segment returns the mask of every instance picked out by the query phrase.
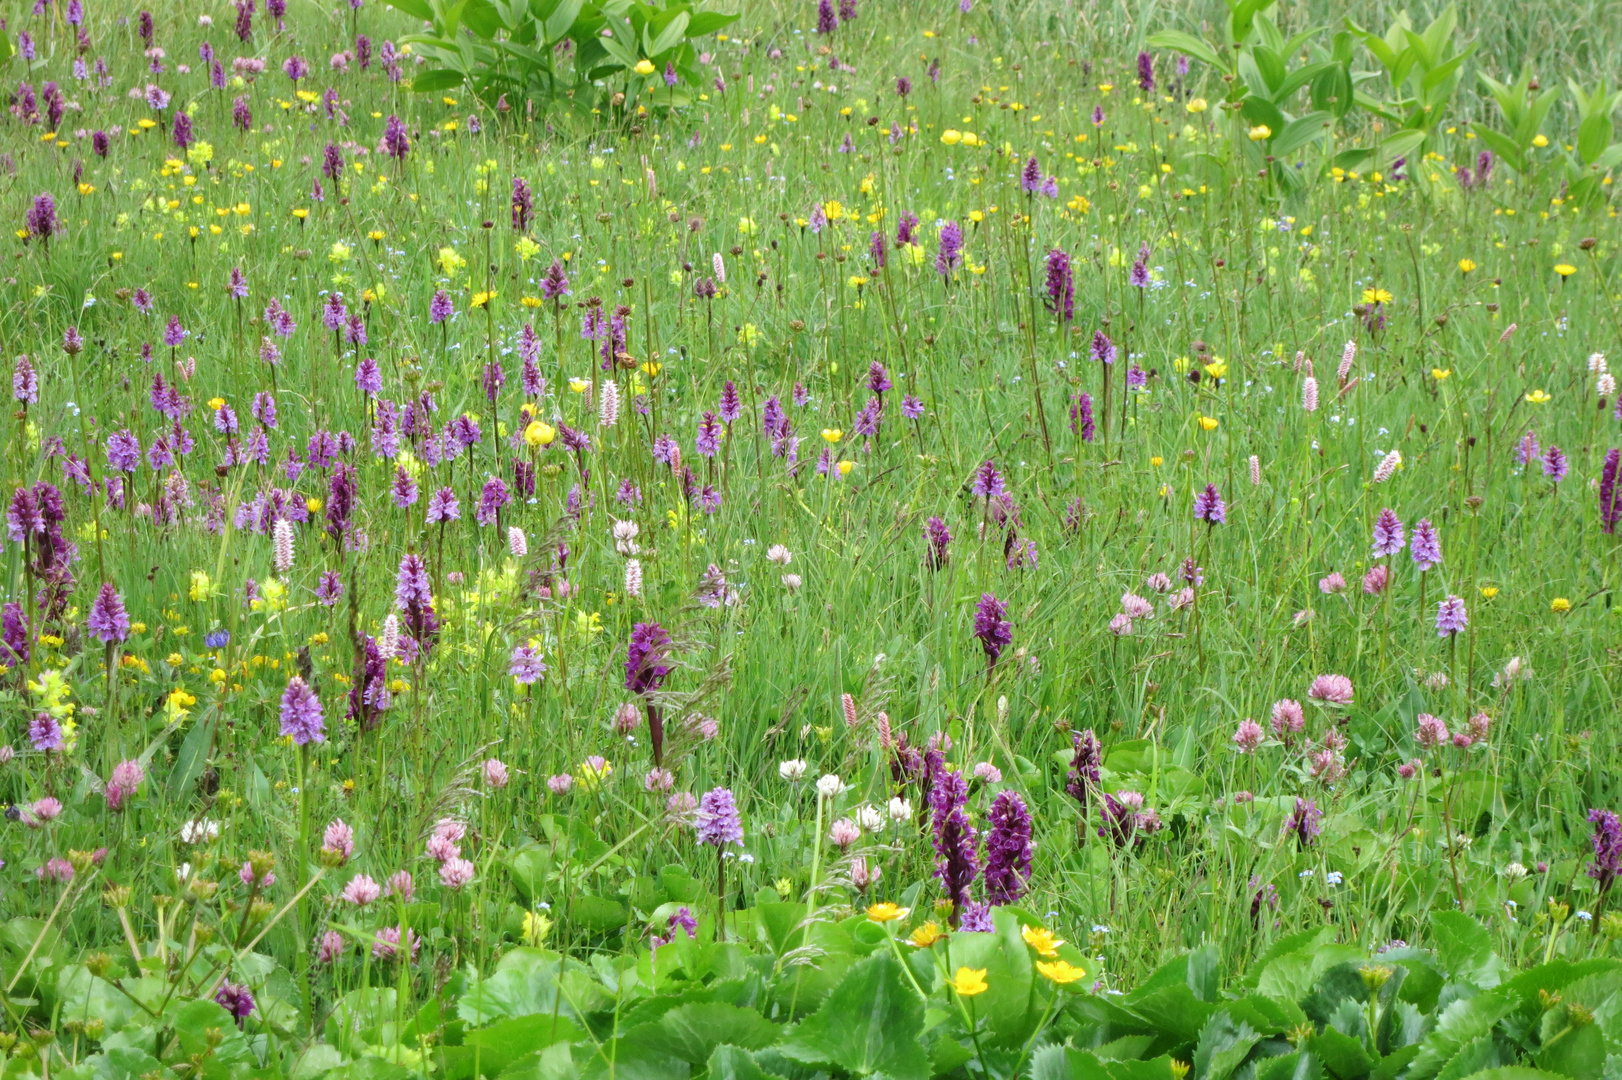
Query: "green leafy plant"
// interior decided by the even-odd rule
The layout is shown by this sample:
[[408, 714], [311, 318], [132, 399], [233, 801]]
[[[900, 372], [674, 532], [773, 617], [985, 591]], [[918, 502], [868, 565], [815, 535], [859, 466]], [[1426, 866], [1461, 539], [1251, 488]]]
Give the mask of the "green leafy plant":
[[[1274, 0], [1230, 0], [1223, 41], [1215, 46], [1183, 31], [1164, 31], [1149, 36], [1150, 46], [1179, 50], [1221, 71], [1228, 91], [1223, 106], [1242, 127], [1233, 140], [1248, 170], [1265, 169], [1285, 190], [1297, 190], [1305, 184], [1304, 172], [1286, 159], [1317, 140], [1327, 138], [1353, 105], [1350, 38], [1339, 34], [1329, 50], [1314, 46], [1308, 61], [1291, 67], [1289, 62], [1323, 30], [1306, 30], [1287, 37], [1267, 14]], [[1303, 112], [1295, 105], [1303, 90], [1307, 90], [1307, 111]]]
[[1453, 44], [1458, 22], [1457, 6], [1450, 4], [1420, 34], [1406, 11], [1399, 12], [1383, 36], [1362, 29], [1348, 19], [1347, 26], [1382, 67], [1389, 81], [1392, 97], [1384, 100], [1359, 92], [1357, 103], [1378, 117], [1399, 125], [1399, 130], [1382, 138], [1380, 152], [1389, 159], [1424, 152], [1447, 113], [1448, 105], [1462, 81], [1464, 65], [1476, 50], [1475, 43], [1460, 49]]
[[1508, 84], [1499, 82], [1483, 73], [1478, 76], [1498, 107], [1504, 126], [1501, 130], [1480, 122], [1472, 124], [1472, 130], [1502, 162], [1519, 174], [1529, 173], [1531, 166], [1531, 153], [1548, 113], [1558, 96], [1556, 89], [1534, 91], [1531, 87], [1532, 77], [1529, 68], [1523, 70], [1516, 81]]
[[[582, 109], [598, 98], [623, 93], [620, 103], [645, 101], [646, 107], [662, 108], [689, 103], [691, 96], [684, 88], [698, 82], [697, 54], [692, 42], [736, 21], [737, 15], [698, 11], [686, 0], [656, 6], [629, 0], [458, 0], [389, 0], [395, 9], [431, 24], [430, 30], [403, 38], [438, 66], [414, 76], [411, 89], [424, 93], [445, 91], [465, 85], [489, 104], [505, 96], [535, 103], [540, 109], [562, 101]], [[588, 92], [598, 82], [604, 83], [601, 96]], [[666, 72], [674, 76], [676, 85], [667, 85]]]

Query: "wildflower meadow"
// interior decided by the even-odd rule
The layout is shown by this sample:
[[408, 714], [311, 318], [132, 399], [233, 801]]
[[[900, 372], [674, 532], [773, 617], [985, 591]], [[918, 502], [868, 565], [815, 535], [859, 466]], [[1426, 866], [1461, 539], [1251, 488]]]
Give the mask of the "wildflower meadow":
[[1176, 6], [1001, 0], [173, 0], [146, 10], [94, 0], [0, 1], [0, 210], [12, 231], [0, 282], [0, 363], [10, 371], [0, 555], [0, 1061], [4, 1080], [561, 1080], [568, 1077], [1215, 1080], [1597, 1080], [1622, 1076], [1622, 821], [1618, 529], [1622, 513], [1622, 263], [1616, 4], [1243, 0]]

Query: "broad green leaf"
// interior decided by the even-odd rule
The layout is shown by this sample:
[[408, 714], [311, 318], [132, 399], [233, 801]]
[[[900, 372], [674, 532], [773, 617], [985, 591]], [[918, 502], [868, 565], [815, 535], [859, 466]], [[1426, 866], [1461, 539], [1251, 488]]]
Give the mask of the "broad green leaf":
[[538, 844], [528, 844], [513, 851], [506, 859], [508, 872], [525, 903], [533, 903], [537, 897], [543, 894], [552, 863], [551, 850]]
[[1464, 1044], [1487, 1033], [1514, 1006], [1507, 996], [1497, 992], [1487, 992], [1471, 998], [1454, 1001], [1444, 1009], [1435, 1029], [1421, 1044], [1407, 1074], [1408, 1080], [1431, 1080]]
[[1472, 131], [1502, 160], [1518, 173], [1524, 172], [1525, 168], [1522, 150], [1511, 137], [1479, 123], [1471, 126]]
[[461, 74], [448, 68], [436, 68], [413, 75], [411, 90], [418, 93], [433, 93], [453, 89], [462, 85], [464, 79]]
[[1329, 1073], [1340, 1080], [1353, 1080], [1366, 1074], [1376, 1063], [1376, 1059], [1360, 1041], [1330, 1027], [1326, 1027], [1307, 1042], [1313, 1056], [1320, 1061]]
[[212, 745], [216, 721], [212, 712], [208, 718], [195, 724], [183, 740], [169, 777], [169, 794], [171, 799], [178, 799], [188, 795], [191, 787], [206, 768], [208, 751]]
[[1236, 1022], [1225, 1009], [1213, 1015], [1201, 1032], [1192, 1059], [1195, 1074], [1203, 1080], [1226, 1080], [1246, 1057], [1262, 1036], [1245, 1022]]
[[434, 13], [426, 0], [386, 0], [389, 6], [407, 15], [425, 22], [434, 22]]
[[949, 971], [962, 967], [987, 970], [988, 990], [973, 999], [974, 1015], [982, 1019], [990, 1030], [980, 1038], [1004, 1047], [1022, 1047], [1034, 1032], [1044, 1004], [1032, 992], [1035, 975], [1028, 948], [1021, 937], [1017, 918], [1002, 910], [994, 912], [994, 933], [953, 934], [947, 955]]
[[708, 1059], [707, 1066], [709, 1080], [774, 1080], [774, 1074], [767, 1073], [757, 1062], [748, 1050], [733, 1045], [722, 1045], [717, 1047]]
[[857, 963], [816, 1011], [785, 1039], [779, 1048], [787, 1058], [812, 1064], [828, 1064], [863, 1075], [881, 1071], [895, 1080], [926, 1080], [929, 1074], [926, 1056], [918, 1040], [923, 1027], [924, 1002], [905, 982], [899, 963], [892, 954], [883, 951]]
[[1383, 156], [1389, 159], [1406, 156], [1412, 153], [1422, 145], [1428, 135], [1426, 131], [1414, 129], [1404, 129], [1396, 132], [1386, 139], [1380, 149]]
[[1170, 49], [1187, 55], [1219, 70], [1226, 71], [1228, 67], [1211, 47], [1199, 38], [1182, 31], [1166, 30], [1149, 35], [1147, 42], [1151, 48]]
[[503, 29], [511, 29], [503, 24], [500, 12], [490, 0], [465, 0], [466, 4], [462, 18], [463, 24], [476, 35], [486, 39], [492, 38]]
[[[685, 32], [690, 22], [690, 15], [683, 10], [671, 20], [646, 47], [649, 58], [660, 56], [683, 41]], [[644, 38], [648, 35], [645, 29]]]
[[546, 44], [550, 46], [568, 37], [578, 21], [584, 0], [560, 0], [544, 21], [543, 27]]
[[683, 1005], [666, 1013], [658, 1023], [658, 1038], [653, 1042], [670, 1055], [695, 1064], [701, 1064], [723, 1043], [751, 1050], [762, 1048], [776, 1041], [782, 1029], [753, 1010], [719, 1002]]
[[1487, 1068], [1502, 1064], [1502, 1059], [1497, 1055], [1495, 1043], [1491, 1034], [1478, 1037], [1465, 1044], [1446, 1064], [1438, 1075], [1437, 1080], [1458, 1080]]
[[1594, 113], [1583, 121], [1579, 129], [1577, 144], [1578, 152], [1585, 162], [1594, 162], [1602, 155], [1611, 143], [1613, 132], [1613, 126], [1609, 116], [1601, 113]]
[[1271, 153], [1280, 158], [1288, 157], [1297, 150], [1330, 133], [1333, 126], [1333, 116], [1327, 112], [1313, 112], [1289, 122], [1271, 143]]
[[731, 24], [742, 16], [738, 14], [725, 14], [711, 11], [692, 14], [686, 35], [690, 38], [702, 37], [715, 32]]
[[1453, 976], [1472, 973], [1481, 967], [1492, 954], [1490, 934], [1474, 918], [1457, 911], [1437, 911], [1431, 915], [1431, 926], [1436, 952], [1444, 971]]

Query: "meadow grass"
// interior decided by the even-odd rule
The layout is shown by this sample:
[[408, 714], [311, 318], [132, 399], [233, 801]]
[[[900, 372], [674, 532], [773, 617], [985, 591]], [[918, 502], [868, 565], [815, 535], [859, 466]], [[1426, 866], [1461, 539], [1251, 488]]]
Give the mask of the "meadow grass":
[[[704, 78], [690, 107], [584, 85], [568, 108], [408, 88], [431, 66], [378, 53], [419, 25], [380, 4], [255, 13], [250, 41], [237, 40], [232, 7], [180, 2], [155, 13], [151, 54], [136, 13], [89, 5], [82, 59], [61, 1], [7, 18], [34, 41], [5, 128], [5, 205], [17, 228], [0, 326], [18, 394], [6, 437], [8, 705], [5, 967], [21, 974], [48, 930], [67, 953], [182, 948], [200, 909], [294, 975], [306, 1024], [349, 988], [386, 977], [414, 1002], [526, 940], [578, 958], [643, 955], [675, 903], [739, 913], [772, 901], [848, 910], [886, 899], [945, 925], [963, 916], [937, 880], [927, 792], [943, 765], [967, 778], [968, 820], [983, 835], [995, 796], [1012, 791], [1034, 824], [1022, 905], [1079, 944], [1098, 988], [1131, 988], [1169, 957], [1207, 944], [1236, 973], [1290, 932], [1325, 926], [1345, 945], [1426, 942], [1432, 913], [1460, 909], [1481, 921], [1506, 964], [1607, 953], [1622, 930], [1591, 867], [1589, 810], [1615, 805], [1616, 725], [1615, 383], [1604, 364], [1622, 329], [1610, 178], [1576, 206], [1559, 167], [1578, 125], [1562, 97], [1527, 170], [1462, 184], [1498, 114], [1473, 72], [1592, 84], [1617, 40], [1616, 5], [1466, 5], [1457, 37], [1478, 47], [1423, 156], [1333, 170], [1332, 153], [1391, 132], [1364, 110], [1284, 163], [1304, 180], [1259, 176], [1219, 75], [1155, 50], [1153, 90], [1138, 87], [1137, 46], [1155, 29], [1212, 30], [1218, 11], [1035, 4], [861, 10], [831, 34], [814, 34], [816, 10], [763, 5], [699, 47]], [[421, 982], [367, 960], [375, 932], [407, 922], [428, 939]], [[1383, 33], [1392, 5], [1310, 3], [1273, 12], [1286, 31], [1352, 20]], [[698, 797], [724, 787], [742, 810], [741, 848], [693, 830]], [[634, 691], [633, 628], [658, 623], [668, 671]], [[1371, 556], [1387, 510], [1411, 543], [1423, 518], [1441, 555], [1424, 573], [1408, 542]], [[1103, 771], [1068, 794], [1081, 733], [1097, 734]], [[375, 907], [340, 896], [357, 872], [381, 883], [412, 873]], [[320, 738], [294, 700], [306, 683], [322, 704]], [[335, 818], [356, 833], [347, 868], [329, 832]], [[1439, 632], [1439, 605], [1457, 600], [1468, 624]], [[988, 628], [988, 598], [1003, 607], [1011, 641]], [[397, 117], [409, 149], [390, 154], [384, 130]], [[210, 88], [207, 42], [229, 85]]]

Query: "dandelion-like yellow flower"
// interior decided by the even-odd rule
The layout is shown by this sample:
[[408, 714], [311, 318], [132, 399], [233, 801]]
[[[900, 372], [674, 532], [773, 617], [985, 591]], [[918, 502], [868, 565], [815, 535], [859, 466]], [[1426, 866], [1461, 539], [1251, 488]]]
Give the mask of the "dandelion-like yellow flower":
[[1480, 590], [1482, 596], [1486, 599], [1491, 599], [1500, 593], [1500, 589], [1495, 586], [1483, 586]]
[[1035, 966], [1040, 974], [1058, 985], [1068, 985], [1086, 976], [1086, 971], [1063, 960], [1057, 960], [1049, 962], [1037, 962]]
[[1472, 260], [1466, 257], [1459, 260], [1457, 264], [1459, 270], [1464, 274], [1468, 274], [1477, 268], [1477, 264]]
[[482, 291], [474, 294], [471, 303], [473, 308], [486, 308], [496, 295], [493, 291]]
[[1024, 941], [1041, 956], [1051, 958], [1057, 956], [1057, 947], [1065, 943], [1063, 939], [1059, 939], [1048, 929], [1023, 925], [1021, 931]]
[[986, 981], [987, 969], [971, 969], [967, 967], [960, 967], [953, 978], [948, 984], [958, 994], [963, 997], [971, 997], [985, 992], [989, 987]]
[[901, 907], [893, 902], [881, 902], [869, 906], [866, 910], [866, 915], [870, 921], [881, 924], [896, 921], [904, 918], [910, 913], [910, 909]]
[[1380, 303], [1390, 303], [1394, 298], [1392, 293], [1382, 288], [1368, 288], [1362, 291], [1362, 301], [1369, 304]]
[[1572, 275], [1576, 272], [1576, 266], [1569, 264], [1562, 263], [1554, 266], [1554, 271], [1563, 279]]

